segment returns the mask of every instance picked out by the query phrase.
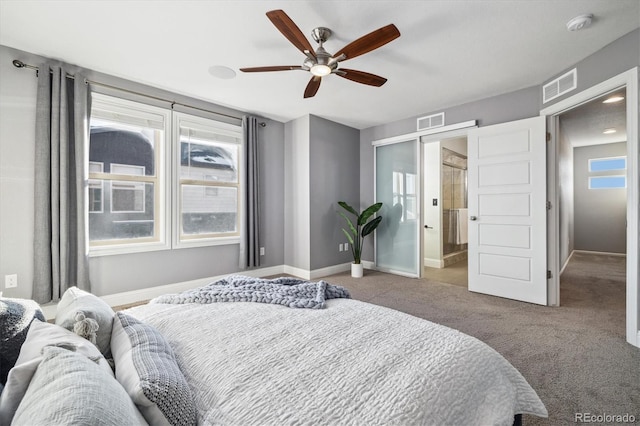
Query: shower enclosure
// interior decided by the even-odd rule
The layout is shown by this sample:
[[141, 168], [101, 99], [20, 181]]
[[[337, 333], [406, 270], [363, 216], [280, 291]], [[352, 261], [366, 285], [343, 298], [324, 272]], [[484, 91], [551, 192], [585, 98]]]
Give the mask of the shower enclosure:
[[445, 256], [460, 252], [466, 251], [467, 245], [467, 156], [443, 147], [442, 152], [441, 182], [442, 184], [442, 227], [443, 255]]

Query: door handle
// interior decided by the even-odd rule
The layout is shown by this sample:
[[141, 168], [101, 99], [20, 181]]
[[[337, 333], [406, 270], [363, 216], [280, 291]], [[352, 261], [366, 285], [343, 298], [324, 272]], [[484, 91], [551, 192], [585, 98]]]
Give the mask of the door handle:
[[471, 216], [468, 218], [472, 221], [476, 221], [477, 219], [477, 217], [475, 216]]
[[427, 225], [424, 225], [424, 228], [427, 229], [432, 229], [434, 228]]

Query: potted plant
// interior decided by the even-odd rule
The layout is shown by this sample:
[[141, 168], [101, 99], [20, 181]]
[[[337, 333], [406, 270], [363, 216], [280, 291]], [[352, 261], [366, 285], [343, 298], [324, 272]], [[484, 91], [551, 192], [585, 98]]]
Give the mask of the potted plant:
[[382, 206], [381, 202], [373, 204], [360, 213], [344, 201], [339, 201], [338, 204], [348, 212], [354, 215], [356, 219], [355, 225], [352, 221], [343, 211], [337, 212], [346, 220], [349, 230], [341, 228], [349, 242], [354, 260], [351, 266], [352, 276], [358, 278], [363, 276], [363, 267], [361, 263], [361, 257], [363, 242], [364, 238], [375, 230], [382, 220], [382, 216], [378, 216], [369, 222], [369, 220]]

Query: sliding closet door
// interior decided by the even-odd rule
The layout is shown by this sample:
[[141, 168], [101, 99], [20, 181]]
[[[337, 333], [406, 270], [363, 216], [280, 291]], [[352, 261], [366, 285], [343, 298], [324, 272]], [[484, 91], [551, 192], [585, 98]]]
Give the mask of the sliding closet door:
[[420, 274], [419, 252], [420, 236], [419, 230], [420, 222], [420, 201], [419, 144], [417, 139], [385, 145], [375, 146], [375, 178], [376, 202], [382, 202], [383, 206], [379, 214], [384, 217], [376, 232], [375, 257], [377, 269], [384, 271], [418, 278]]

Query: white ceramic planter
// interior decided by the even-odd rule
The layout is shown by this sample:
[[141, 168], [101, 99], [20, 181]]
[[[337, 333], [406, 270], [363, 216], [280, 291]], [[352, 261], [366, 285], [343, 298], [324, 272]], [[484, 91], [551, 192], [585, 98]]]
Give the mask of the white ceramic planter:
[[363, 266], [360, 262], [360, 264], [352, 263], [351, 266], [351, 276], [355, 278], [359, 278], [363, 277]]

